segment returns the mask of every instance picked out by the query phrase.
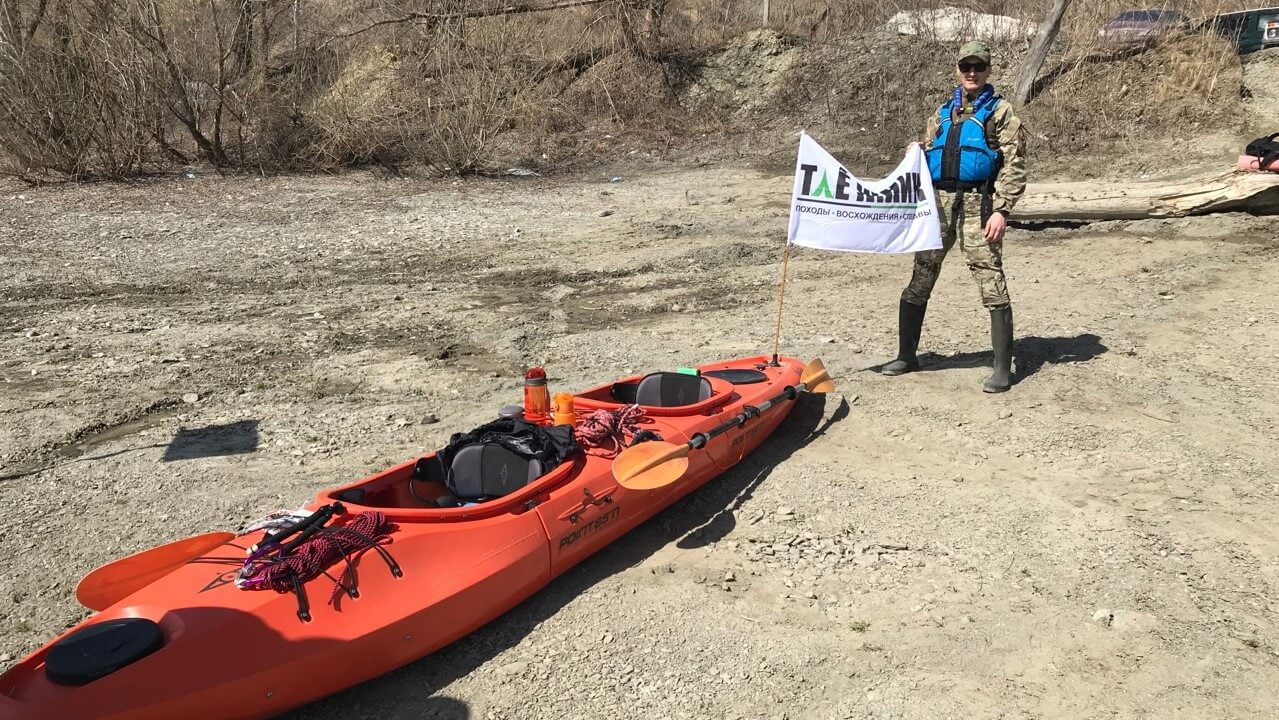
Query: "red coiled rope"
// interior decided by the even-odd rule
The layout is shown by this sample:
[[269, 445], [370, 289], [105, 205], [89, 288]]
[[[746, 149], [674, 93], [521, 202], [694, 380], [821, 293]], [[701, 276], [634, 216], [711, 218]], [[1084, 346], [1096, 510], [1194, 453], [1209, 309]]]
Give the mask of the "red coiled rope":
[[575, 433], [576, 439], [586, 453], [611, 459], [622, 451], [640, 429], [640, 424], [647, 419], [644, 412], [639, 405], [629, 405], [616, 410], [598, 409], [588, 415], [578, 423]]
[[[318, 576], [338, 560], [349, 557], [352, 553], [385, 544], [395, 527], [382, 512], [370, 511], [358, 514], [350, 522], [338, 527], [326, 528], [300, 544], [288, 556], [271, 558], [253, 568], [243, 576], [241, 587], [252, 589], [271, 588], [281, 593], [296, 590], [299, 583], [304, 583]], [[347, 588], [345, 583], [338, 581], [331, 594], [330, 603]]]

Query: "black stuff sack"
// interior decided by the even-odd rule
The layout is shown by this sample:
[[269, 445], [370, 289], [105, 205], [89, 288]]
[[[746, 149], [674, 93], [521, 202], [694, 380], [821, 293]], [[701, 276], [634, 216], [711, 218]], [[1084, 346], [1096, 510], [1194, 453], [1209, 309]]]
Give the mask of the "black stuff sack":
[[438, 451], [436, 456], [442, 468], [450, 468], [458, 451], [471, 444], [496, 444], [524, 458], [538, 460], [548, 472], [582, 450], [576, 441], [573, 426], [559, 425], [545, 427], [515, 418], [499, 418], [467, 432], [453, 434], [446, 447]]

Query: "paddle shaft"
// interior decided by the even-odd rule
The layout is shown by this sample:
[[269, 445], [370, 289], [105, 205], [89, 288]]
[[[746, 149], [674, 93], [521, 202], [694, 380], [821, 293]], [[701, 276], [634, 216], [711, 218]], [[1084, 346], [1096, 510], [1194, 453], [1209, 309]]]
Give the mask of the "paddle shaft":
[[[758, 406], [748, 406], [740, 413], [724, 423], [705, 432], [695, 433], [689, 441], [682, 445], [670, 445], [671, 450], [647, 459], [631, 469], [628, 476], [632, 477], [675, 459], [686, 457], [691, 451], [704, 447], [709, 440], [731, 429], [743, 426], [749, 420], [758, 416], [777, 403], [795, 397], [807, 387], [803, 382], [796, 386], [789, 386], [781, 393]], [[625, 453], [618, 458], [626, 457]]]
[[700, 433], [695, 433], [687, 444], [688, 449], [700, 449], [711, 439], [732, 429], [743, 426], [746, 422], [760, 415], [776, 404], [793, 399], [808, 389], [806, 383], [801, 383], [796, 386], [787, 386], [784, 391], [757, 406], [748, 406], [740, 413], [724, 423], [710, 430]]
[[834, 389], [834, 384], [820, 360], [815, 358], [806, 365], [800, 375], [801, 382], [794, 386], [788, 386], [781, 392], [757, 406], [748, 405], [734, 417], [709, 430], [693, 434], [687, 443], [678, 445], [663, 441], [651, 443], [639, 442], [623, 450], [613, 461], [613, 475], [620, 485], [634, 490], [651, 490], [668, 485], [681, 477], [688, 467], [687, 456], [694, 450], [703, 448], [713, 438], [732, 429], [743, 427], [748, 421], [759, 416], [778, 403], [794, 399], [802, 392], [828, 393]]

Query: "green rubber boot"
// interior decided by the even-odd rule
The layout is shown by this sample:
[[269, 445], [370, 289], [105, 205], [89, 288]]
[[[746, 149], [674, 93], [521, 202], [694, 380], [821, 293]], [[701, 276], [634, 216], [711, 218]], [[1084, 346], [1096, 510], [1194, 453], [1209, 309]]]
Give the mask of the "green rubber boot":
[[919, 306], [902, 299], [899, 304], [899, 351], [897, 359], [883, 366], [879, 372], [884, 375], [895, 376], [919, 369], [919, 364], [916, 354], [922, 331], [922, 327], [927, 305]]
[[993, 373], [984, 383], [983, 390], [988, 393], [997, 393], [1009, 390], [1011, 383], [1011, 372], [1013, 349], [1013, 322], [1011, 306], [990, 309], [992, 347], [994, 356]]

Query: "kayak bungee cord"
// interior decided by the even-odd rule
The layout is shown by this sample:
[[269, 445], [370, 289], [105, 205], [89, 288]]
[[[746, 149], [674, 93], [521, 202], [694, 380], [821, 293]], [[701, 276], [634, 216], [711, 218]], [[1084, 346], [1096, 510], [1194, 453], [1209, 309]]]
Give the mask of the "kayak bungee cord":
[[[368, 533], [354, 527], [355, 522], [340, 528], [343, 534], [351, 536], [362, 544], [360, 549], [372, 549], [378, 553], [387, 564], [392, 575], [398, 578], [404, 575], [398, 564], [382, 544], [389, 540], [389, 533], [396, 529], [395, 525], [387, 522], [384, 515], [379, 512], [380, 520], [377, 526]], [[342, 556], [346, 566], [340, 579], [335, 579], [336, 585], [330, 596], [330, 603], [335, 600], [340, 589], [353, 599], [358, 598], [359, 594], [356, 584], [355, 568], [352, 555], [344, 552]], [[370, 516], [368, 512], [356, 517], [357, 521]], [[349, 586], [345, 581], [350, 578]], [[333, 578], [325, 571], [326, 576]]]
[[576, 439], [587, 454], [608, 458], [612, 458], [622, 451], [641, 431], [640, 424], [649, 420], [640, 405], [629, 405], [615, 410], [597, 409], [582, 419], [576, 428]]
[[[393, 576], [402, 578], [403, 574], [397, 562], [384, 547], [395, 527], [382, 512], [370, 511], [355, 515], [350, 522], [338, 527], [324, 527], [324, 521], [336, 512], [345, 511], [338, 502], [320, 510], [296, 524], [302, 528], [297, 537], [282, 547], [278, 541], [296, 532], [296, 526], [272, 535], [268, 534], [244, 562], [235, 582], [238, 588], [249, 590], [272, 589], [282, 593], [293, 592], [298, 600], [298, 618], [305, 622], [311, 619], [304, 584], [322, 574], [333, 580], [335, 584], [329, 600], [333, 603], [341, 592], [353, 599], [358, 597], [353, 562], [364, 551], [371, 549], [377, 552], [387, 564]], [[340, 558], [346, 565], [340, 578], [334, 578], [326, 569]]]

